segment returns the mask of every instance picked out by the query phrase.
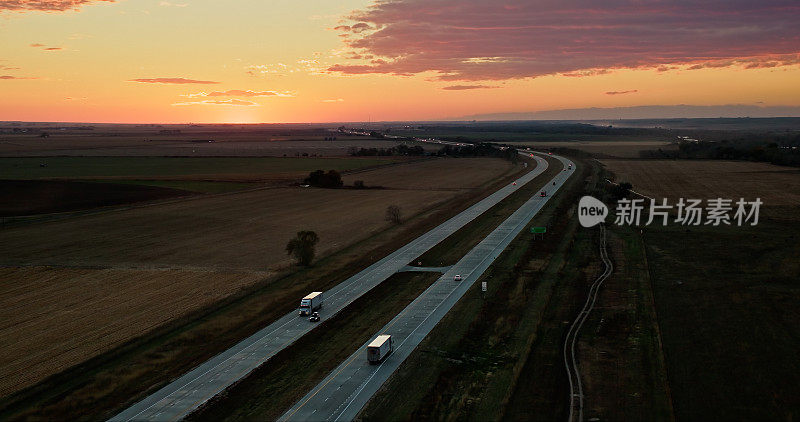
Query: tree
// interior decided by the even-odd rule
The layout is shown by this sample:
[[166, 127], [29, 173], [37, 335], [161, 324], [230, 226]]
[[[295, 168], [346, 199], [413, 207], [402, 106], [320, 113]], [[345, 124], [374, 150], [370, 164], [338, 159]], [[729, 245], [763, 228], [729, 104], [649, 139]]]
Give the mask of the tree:
[[299, 231], [296, 236], [287, 243], [286, 248], [287, 254], [293, 256], [299, 265], [307, 266], [312, 262], [315, 255], [315, 245], [318, 243], [319, 239], [318, 235], [313, 231]]
[[338, 188], [342, 186], [343, 182], [341, 178], [341, 174], [335, 170], [330, 170], [326, 173], [321, 170], [317, 170], [310, 173], [308, 178], [304, 179], [304, 183], [313, 186], [327, 188]]
[[386, 210], [385, 220], [391, 222], [395, 224], [400, 224], [402, 221], [401, 214], [401, 210], [399, 206], [395, 205], [389, 205]]

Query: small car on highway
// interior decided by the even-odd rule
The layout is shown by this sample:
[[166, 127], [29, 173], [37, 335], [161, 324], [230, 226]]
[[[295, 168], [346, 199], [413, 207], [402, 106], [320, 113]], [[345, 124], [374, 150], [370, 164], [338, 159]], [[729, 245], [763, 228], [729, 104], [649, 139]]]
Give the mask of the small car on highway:
[[313, 312], [309, 318], [309, 321], [312, 322], [319, 322], [320, 320], [320, 316], [318, 312]]
[[454, 281], [461, 281], [463, 280], [462, 276], [457, 274], [457, 275], [454, 276]]
[[540, 194], [541, 197], [545, 197], [547, 196], [546, 191], [541, 191]]

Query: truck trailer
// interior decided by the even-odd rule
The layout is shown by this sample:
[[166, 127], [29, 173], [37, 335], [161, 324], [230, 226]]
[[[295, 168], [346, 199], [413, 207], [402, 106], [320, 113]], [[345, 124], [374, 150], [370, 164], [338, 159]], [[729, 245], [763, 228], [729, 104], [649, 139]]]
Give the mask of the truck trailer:
[[393, 350], [392, 340], [391, 335], [380, 335], [367, 346], [367, 356], [369, 364], [377, 364], [383, 361]]
[[309, 315], [314, 311], [321, 308], [323, 303], [323, 292], [313, 292], [302, 298], [299, 309], [299, 316], [305, 316]]

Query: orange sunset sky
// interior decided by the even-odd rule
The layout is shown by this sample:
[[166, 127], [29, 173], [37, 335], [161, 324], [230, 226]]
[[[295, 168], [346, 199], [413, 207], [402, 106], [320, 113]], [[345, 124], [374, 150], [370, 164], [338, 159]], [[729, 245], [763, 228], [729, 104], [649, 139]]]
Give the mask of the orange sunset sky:
[[800, 4], [795, 0], [630, 1], [578, 0], [505, 1], [449, 0], [340, 1], [324, 0], [128, 0], [106, 1], [79, 0], [0, 1], [0, 120], [139, 123], [230, 122], [310, 122], [448, 119], [484, 113], [530, 112], [543, 110], [650, 105], [708, 105], [800, 106]]

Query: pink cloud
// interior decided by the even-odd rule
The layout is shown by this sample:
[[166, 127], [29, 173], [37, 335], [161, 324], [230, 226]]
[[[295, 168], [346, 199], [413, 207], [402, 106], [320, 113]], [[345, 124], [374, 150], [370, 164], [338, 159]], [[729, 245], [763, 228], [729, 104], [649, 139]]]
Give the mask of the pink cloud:
[[250, 101], [235, 99], [230, 99], [226, 100], [207, 100], [192, 102], [175, 103], [174, 106], [202, 105], [221, 105], [244, 106], [258, 106], [259, 104]]
[[32, 11], [61, 12], [71, 10], [76, 10], [85, 5], [98, 2], [113, 2], [116, 0], [0, 0], [0, 11], [4, 10], [19, 11], [19, 12]]
[[128, 82], [150, 83], [171, 84], [219, 84], [219, 82], [211, 81], [198, 80], [182, 78], [141, 78], [139, 79], [133, 79]]
[[498, 88], [498, 86], [478, 85], [454, 85], [450, 86], [446, 86], [440, 89], [447, 90], [463, 90], [484, 89], [489, 89]]
[[328, 71], [346, 74], [415, 74], [435, 71], [438, 79], [455, 81], [500, 80], [558, 74], [569, 76], [591, 76], [616, 69], [647, 68], [661, 71], [676, 66], [725, 67], [729, 66], [760, 67], [794, 65], [800, 55], [800, 4], [795, 0], [764, 0], [756, 2], [745, 0], [664, 1], [658, 0], [508, 0], [501, 5], [491, 0], [384, 0], [347, 17], [354, 24], [334, 28], [349, 36], [342, 39], [353, 55], [374, 55], [384, 61], [375, 63], [343, 62], [329, 67]]
[[31, 77], [20, 77], [8, 75], [0, 75], [0, 80], [24, 80], [37, 79], [39, 78]]
[[38, 48], [43, 47], [45, 47], [45, 45], [40, 43], [34, 43], [30, 44], [30, 47]]
[[622, 95], [627, 94], [636, 93], [639, 91], [637, 90], [626, 90], [624, 91], [609, 91], [604, 93], [607, 95]]

